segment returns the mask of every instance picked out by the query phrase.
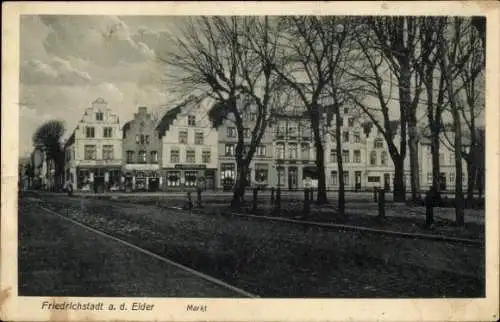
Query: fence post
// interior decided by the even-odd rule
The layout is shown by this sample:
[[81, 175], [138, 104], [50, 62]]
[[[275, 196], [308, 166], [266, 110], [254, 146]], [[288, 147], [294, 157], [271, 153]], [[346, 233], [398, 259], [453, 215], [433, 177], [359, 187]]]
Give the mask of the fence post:
[[273, 187], [271, 187], [271, 204], [274, 205], [275, 201], [275, 188]]
[[308, 188], [304, 188], [304, 213], [309, 213], [310, 206], [309, 203], [309, 190]]
[[193, 206], [191, 195], [191, 193], [192, 192], [188, 191], [186, 196], [187, 198], [186, 202], [187, 202], [186, 206], [188, 210], [191, 210]]
[[425, 201], [426, 213], [426, 226], [429, 227], [433, 224], [434, 218], [434, 205], [436, 197], [432, 187], [427, 193], [424, 200]]
[[275, 210], [279, 213], [281, 205], [281, 189], [279, 186], [276, 191], [275, 208]]
[[379, 191], [378, 187], [374, 187], [374, 192], [373, 196], [374, 202], [377, 202], [378, 200], [378, 195]]
[[379, 191], [378, 206], [378, 213], [380, 218], [385, 218], [385, 193], [384, 189], [380, 189]]
[[255, 188], [253, 190], [253, 201], [252, 210], [254, 213], [257, 209], [257, 204], [258, 190], [259, 189]]
[[198, 208], [202, 208], [202, 189], [203, 188], [199, 187], [197, 189], [197, 206]]
[[309, 188], [310, 195], [309, 200], [311, 204], [314, 200], [314, 188]]

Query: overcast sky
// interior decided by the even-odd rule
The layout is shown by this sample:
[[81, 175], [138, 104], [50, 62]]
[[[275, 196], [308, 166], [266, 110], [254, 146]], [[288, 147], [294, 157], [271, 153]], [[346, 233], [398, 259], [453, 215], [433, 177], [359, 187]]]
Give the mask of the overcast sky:
[[166, 38], [169, 33], [176, 32], [175, 24], [179, 22], [179, 18], [155, 17], [73, 16], [22, 16], [21, 21], [20, 48], [20, 109], [20, 155], [26, 155], [32, 151], [31, 137], [36, 128], [46, 120], [56, 118], [64, 121], [69, 135], [87, 107], [98, 97], [102, 97], [109, 102], [115, 113], [119, 115], [122, 125], [131, 118], [138, 105], [144, 105], [155, 108], [169, 101], [167, 85], [163, 83], [164, 68], [155, 58], [155, 52], [168, 45]]
[[[185, 18], [168, 16], [25, 16], [21, 16], [20, 51], [20, 156], [28, 155], [32, 149], [31, 137], [38, 126], [50, 119], [59, 119], [65, 122], [68, 137], [87, 108], [98, 96], [108, 101], [115, 114], [119, 116], [121, 125], [130, 120], [139, 105], [146, 105], [152, 110], [156, 110], [163, 105], [162, 110], [171, 107], [174, 97], [169, 96], [169, 84], [165, 82], [166, 67], [156, 59], [157, 54], [162, 57], [172, 44], [169, 35], [177, 36]], [[397, 118], [399, 109], [395, 102], [391, 102], [391, 118]], [[371, 100], [370, 105], [377, 106], [377, 100]], [[419, 118], [424, 115], [421, 110]]]

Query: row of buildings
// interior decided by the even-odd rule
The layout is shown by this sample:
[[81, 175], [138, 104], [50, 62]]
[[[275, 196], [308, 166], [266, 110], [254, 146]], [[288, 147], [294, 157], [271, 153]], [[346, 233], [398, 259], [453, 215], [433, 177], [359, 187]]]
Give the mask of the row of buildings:
[[[220, 126], [215, 128], [208, 116], [208, 108], [179, 105], [158, 118], [153, 117], [146, 107], [139, 107], [133, 118], [122, 126], [105, 99], [99, 98], [87, 108], [78, 124], [65, 144], [65, 182], [71, 183], [74, 189], [101, 191], [115, 190], [138, 191], [176, 190], [195, 186], [201, 183], [208, 189], [231, 188], [236, 178], [236, 153], [237, 132], [233, 122], [227, 120]], [[316, 155], [309, 122], [300, 109], [281, 110], [275, 120], [266, 130], [250, 165], [248, 183], [253, 186], [281, 187], [285, 189], [296, 189], [317, 185]], [[381, 187], [393, 189], [394, 169], [385, 140], [376, 128], [366, 123], [360, 124], [347, 107], [342, 110], [342, 155], [336, 155], [334, 129], [325, 124], [323, 130], [327, 186], [333, 190], [338, 188], [337, 159], [342, 158], [344, 165], [344, 180], [347, 190], [363, 190]], [[441, 189], [454, 189], [455, 179], [455, 168], [453, 152], [441, 146]], [[431, 147], [423, 141], [419, 146], [421, 186], [425, 190], [432, 182]], [[46, 186], [52, 183], [50, 165], [43, 165], [43, 152], [35, 150], [31, 158], [40, 180]], [[249, 127], [244, 129], [245, 143], [250, 142], [252, 129], [258, 115], [250, 109], [244, 115], [245, 124]], [[405, 162], [405, 179], [409, 188], [409, 158]], [[331, 122], [325, 114], [325, 123]], [[397, 134], [393, 140], [399, 141]]]

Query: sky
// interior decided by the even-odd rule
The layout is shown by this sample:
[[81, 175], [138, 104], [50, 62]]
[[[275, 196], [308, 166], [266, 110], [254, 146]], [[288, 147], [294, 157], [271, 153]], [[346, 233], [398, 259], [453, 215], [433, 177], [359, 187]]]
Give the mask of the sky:
[[171, 102], [172, 98], [168, 96], [168, 84], [165, 84], [165, 67], [156, 58], [156, 53], [164, 50], [169, 44], [167, 35], [177, 32], [175, 26], [179, 18], [166, 17], [112, 16], [30, 16], [21, 16], [20, 52], [20, 156], [28, 155], [32, 149], [31, 138], [37, 127], [49, 119], [59, 119], [65, 122], [66, 136], [70, 135], [87, 107], [97, 98], [101, 97], [108, 101], [114, 113], [118, 115], [122, 124], [131, 119], [139, 104], [155, 109]]
[[[114, 113], [118, 115], [122, 126], [131, 119], [139, 106], [148, 106], [150, 110], [161, 112], [173, 106], [176, 97], [171, 94], [173, 85], [166, 82], [166, 66], [157, 59], [173, 48], [171, 38], [179, 36], [185, 18], [169, 16], [69, 16], [55, 15], [47, 16], [31, 15], [21, 17], [20, 44], [20, 157], [25, 156], [32, 152], [32, 136], [38, 126], [49, 119], [60, 119], [66, 124], [66, 138], [70, 135], [86, 109], [96, 98], [101, 97], [108, 102]], [[398, 103], [391, 101], [391, 118], [398, 118]], [[368, 103], [371, 107], [378, 105], [377, 100], [373, 99]], [[425, 110], [420, 110], [418, 118], [425, 116]]]

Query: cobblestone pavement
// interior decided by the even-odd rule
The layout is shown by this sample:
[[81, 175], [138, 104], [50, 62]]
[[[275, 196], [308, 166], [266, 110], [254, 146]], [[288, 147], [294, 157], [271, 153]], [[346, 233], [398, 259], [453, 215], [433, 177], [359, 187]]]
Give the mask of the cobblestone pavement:
[[38, 208], [34, 202], [24, 201], [20, 203], [19, 222], [19, 296], [93, 296], [104, 297], [113, 296], [136, 297], [204, 297], [208, 296], [227, 297], [239, 297], [238, 294], [145, 254], [138, 252], [127, 246], [84, 229]]
[[318, 228], [309, 228], [216, 215], [204, 215], [170, 210], [150, 205], [142, 205], [105, 200], [62, 196], [52, 197], [43, 197], [41, 204], [62, 214], [111, 233], [149, 250], [162, 255], [262, 297], [481, 297], [484, 293], [484, 280], [481, 275], [484, 265], [484, 249], [448, 243], [366, 235], [349, 231], [329, 231]]

